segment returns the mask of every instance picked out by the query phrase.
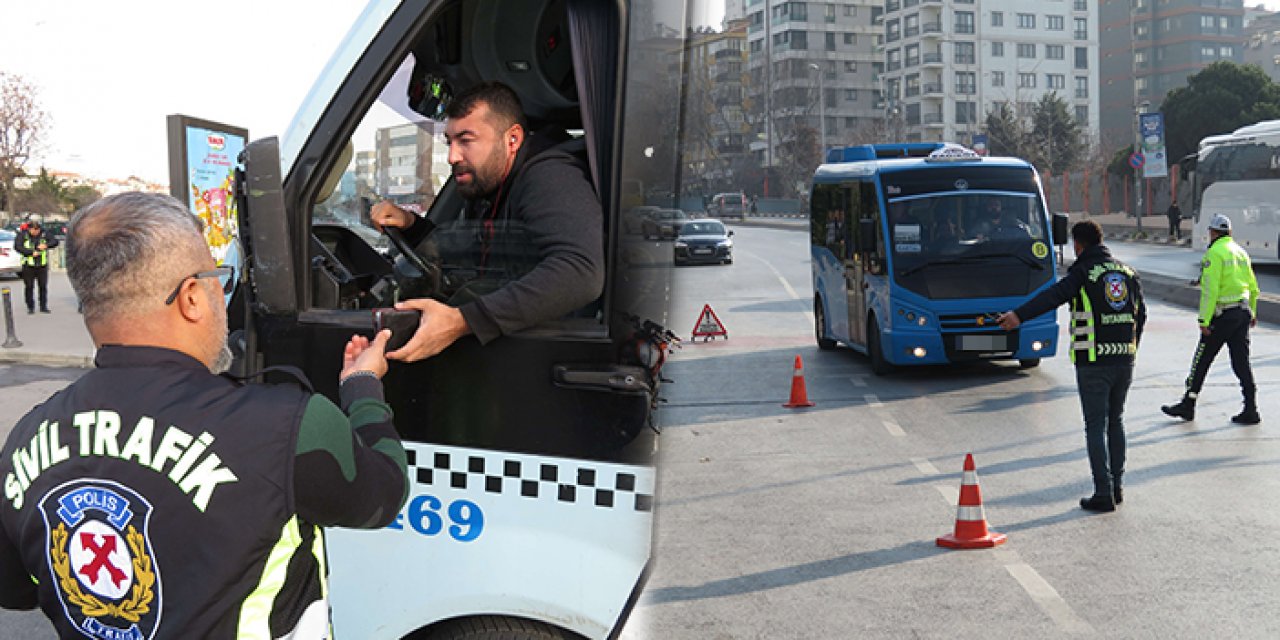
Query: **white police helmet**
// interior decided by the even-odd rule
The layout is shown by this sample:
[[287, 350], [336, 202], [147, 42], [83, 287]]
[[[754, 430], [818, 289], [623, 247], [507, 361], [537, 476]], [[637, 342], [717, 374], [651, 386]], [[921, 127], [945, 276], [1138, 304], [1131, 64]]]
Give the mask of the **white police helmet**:
[[1221, 214], [1217, 214], [1211, 219], [1208, 229], [1216, 231], [1230, 233], [1232, 229], [1232, 224], [1230, 219], [1225, 215]]

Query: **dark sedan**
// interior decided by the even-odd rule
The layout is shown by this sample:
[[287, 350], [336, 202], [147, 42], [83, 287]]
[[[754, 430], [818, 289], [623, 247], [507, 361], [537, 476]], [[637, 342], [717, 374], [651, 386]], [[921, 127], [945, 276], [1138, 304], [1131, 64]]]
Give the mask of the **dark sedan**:
[[684, 212], [678, 209], [659, 209], [648, 214], [642, 221], [641, 228], [645, 239], [656, 238], [660, 240], [675, 237], [679, 228], [686, 222], [687, 218]]
[[732, 255], [733, 243], [731, 237], [734, 233], [727, 229], [720, 221], [712, 219], [699, 219], [684, 223], [673, 243], [673, 255], [675, 264], [680, 265], [692, 263], [715, 263], [730, 264], [734, 261]]

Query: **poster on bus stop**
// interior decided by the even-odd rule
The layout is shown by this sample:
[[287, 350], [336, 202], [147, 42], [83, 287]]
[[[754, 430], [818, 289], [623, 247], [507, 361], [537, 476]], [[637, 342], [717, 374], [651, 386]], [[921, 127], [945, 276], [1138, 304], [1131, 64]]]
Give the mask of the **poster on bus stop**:
[[206, 242], [218, 264], [226, 262], [232, 246], [238, 239], [238, 222], [234, 192], [237, 161], [248, 140], [248, 133], [246, 129], [179, 115], [170, 115], [169, 120], [170, 194], [187, 204], [190, 209], [204, 224]]
[[1161, 113], [1145, 113], [1140, 115], [1140, 126], [1141, 150], [1145, 157], [1145, 164], [1143, 164], [1143, 178], [1163, 178], [1168, 176], [1167, 163], [1167, 153], [1164, 134], [1163, 117]]

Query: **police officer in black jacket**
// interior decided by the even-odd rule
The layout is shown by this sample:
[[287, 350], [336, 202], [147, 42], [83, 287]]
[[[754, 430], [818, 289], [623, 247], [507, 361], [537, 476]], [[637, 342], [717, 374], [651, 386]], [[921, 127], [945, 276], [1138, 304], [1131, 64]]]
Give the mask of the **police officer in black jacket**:
[[1095, 490], [1092, 496], [1081, 500], [1081, 507], [1089, 511], [1111, 512], [1123, 498], [1121, 482], [1126, 458], [1126, 446], [1123, 418], [1124, 405], [1131, 380], [1136, 353], [1146, 318], [1146, 309], [1137, 272], [1111, 256], [1109, 249], [1102, 242], [1102, 230], [1095, 221], [1081, 221], [1072, 227], [1071, 232], [1077, 259], [1061, 280], [1013, 311], [1001, 315], [998, 320], [1004, 330], [1015, 330], [1024, 319], [1034, 318], [1067, 302], [1071, 303], [1069, 354], [1074, 364], [1085, 423], [1086, 440]]
[[341, 407], [296, 385], [243, 384], [216, 374], [230, 365], [224, 297], [231, 270], [214, 266], [196, 218], [169, 196], [131, 193], [105, 198], [76, 214], [67, 239], [69, 276], [83, 307], [85, 322], [97, 348], [96, 368], [22, 417], [0, 452], [0, 607], [42, 608], [62, 638], [328, 638], [329, 624], [322, 526], [381, 527], [393, 521], [407, 495], [406, 457], [381, 394], [386, 331], [372, 342], [353, 336], [342, 355]]
[[[499, 229], [518, 225], [522, 229], [534, 264], [516, 279], [454, 307], [428, 299], [409, 300], [396, 306], [422, 310], [421, 327], [408, 344], [387, 357], [412, 362], [435, 355], [464, 335], [473, 335], [483, 344], [510, 333], [562, 316], [596, 301], [604, 284], [603, 218], [598, 197], [588, 177], [588, 169], [576, 154], [571, 153], [567, 133], [545, 130], [529, 136], [518, 95], [506, 85], [494, 82], [481, 84], [459, 93], [445, 109], [449, 160], [458, 192], [467, 199], [467, 217], [481, 222], [478, 265], [482, 270], [501, 258], [497, 246]], [[383, 201], [371, 210], [372, 223], [377, 227], [403, 228], [411, 245], [422, 240], [430, 227], [410, 212]]]

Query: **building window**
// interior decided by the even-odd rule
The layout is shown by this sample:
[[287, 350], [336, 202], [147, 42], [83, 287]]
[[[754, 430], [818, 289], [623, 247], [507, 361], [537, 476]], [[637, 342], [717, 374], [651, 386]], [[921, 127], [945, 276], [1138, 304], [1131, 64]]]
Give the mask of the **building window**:
[[961, 71], [955, 73], [956, 88], [956, 92], [963, 95], [976, 94], [976, 72]]
[[[843, 7], [843, 15], [847, 17], [852, 17], [857, 15], [857, 5], [847, 5]], [[1077, 0], [1082, 1], [1084, 0]]]
[[857, 72], [857, 61], [845, 61], [844, 66], [846, 72], [855, 73]]
[[1033, 73], [1018, 73], [1018, 88], [1036, 88], [1036, 75]]
[[845, 97], [846, 101], [857, 101], [857, 89], [846, 89], [845, 93]]
[[1088, 31], [1088, 22], [1087, 18], [1074, 18], [1074, 39], [1079, 40], [1089, 40]]
[[1063, 60], [1065, 55], [1065, 47], [1062, 45], [1046, 45], [1045, 54], [1047, 59], [1054, 60]]
[[971, 34], [975, 33], [974, 12], [963, 12], [957, 11], [955, 14], [955, 33], [960, 34]]
[[997, 11], [993, 11], [991, 14], [991, 27], [1002, 27], [1004, 22], [1002, 17], [1004, 17], [1003, 12]]
[[1215, 46], [1211, 45], [1202, 45], [1200, 54], [1202, 60], [1211, 60], [1215, 59], [1217, 50]]
[[905, 17], [903, 23], [903, 33], [904, 37], [912, 37], [919, 34], [919, 14], [912, 14]]
[[1088, 69], [1088, 49], [1085, 47], [1074, 47], [1074, 68], [1079, 69]]
[[1082, 125], [1087, 125], [1089, 121], [1089, 108], [1086, 106], [1075, 106], [1075, 120]]
[[1023, 58], [1034, 59], [1036, 56], [1036, 44], [1017, 44], [1017, 58]]
[[1075, 89], [1075, 98], [1080, 99], [1084, 99], [1089, 97], [1089, 77], [1074, 77]]
[[901, 68], [901, 51], [897, 49], [887, 51], [887, 71], [895, 71]]
[[915, 43], [904, 48], [904, 53], [905, 57], [904, 66], [907, 67], [917, 66], [920, 62], [920, 58], [919, 51], [920, 47]]
[[1046, 74], [1047, 88], [1056, 90], [1061, 89], [1065, 89], [1065, 76], [1061, 74]]
[[886, 21], [886, 40], [890, 42], [898, 40], [900, 37], [900, 24], [899, 20], [895, 19]]
[[856, 34], [852, 33], [843, 34], [844, 45], [856, 45], [857, 43]]
[[1004, 42], [994, 41], [991, 44], [991, 53], [992, 57], [1004, 57]]
[[1046, 29], [1052, 31], [1060, 31], [1064, 30], [1065, 24], [1065, 20], [1063, 16], [1055, 15], [1046, 16]]
[[1144, 51], [1136, 51], [1134, 55], [1134, 59], [1135, 63], [1141, 66], [1146, 66], [1148, 56], [1147, 51], [1143, 50]]
[[976, 64], [975, 43], [971, 42], [956, 42], [954, 45], [954, 60], [956, 64]]
[[975, 124], [977, 121], [977, 111], [975, 102], [965, 101], [957, 101], [955, 104], [955, 124]]
[[831, 32], [825, 33], [825, 47], [827, 51], [836, 51], [836, 34]]
[[1234, 47], [1229, 45], [1220, 47], [1220, 57], [1224, 59], [1229, 59], [1234, 57]]
[[1135, 86], [1138, 92], [1145, 92], [1148, 87], [1148, 78], [1137, 78], [1135, 81]]
[[1005, 79], [1005, 73], [1002, 71], [993, 71], [991, 74], [991, 87], [1004, 87]]
[[1088, 0], [1074, 0], [1073, 11], [1088, 11]]
[[825, 22], [832, 23], [836, 21], [836, 4], [827, 3], [825, 7], [825, 11], [824, 16]]
[[1017, 26], [1021, 29], [1035, 29], [1036, 18], [1035, 14], [1025, 13], [1017, 13]]
[[749, 51], [752, 53], [758, 53], [762, 52], [762, 40], [757, 40], [749, 43]]

